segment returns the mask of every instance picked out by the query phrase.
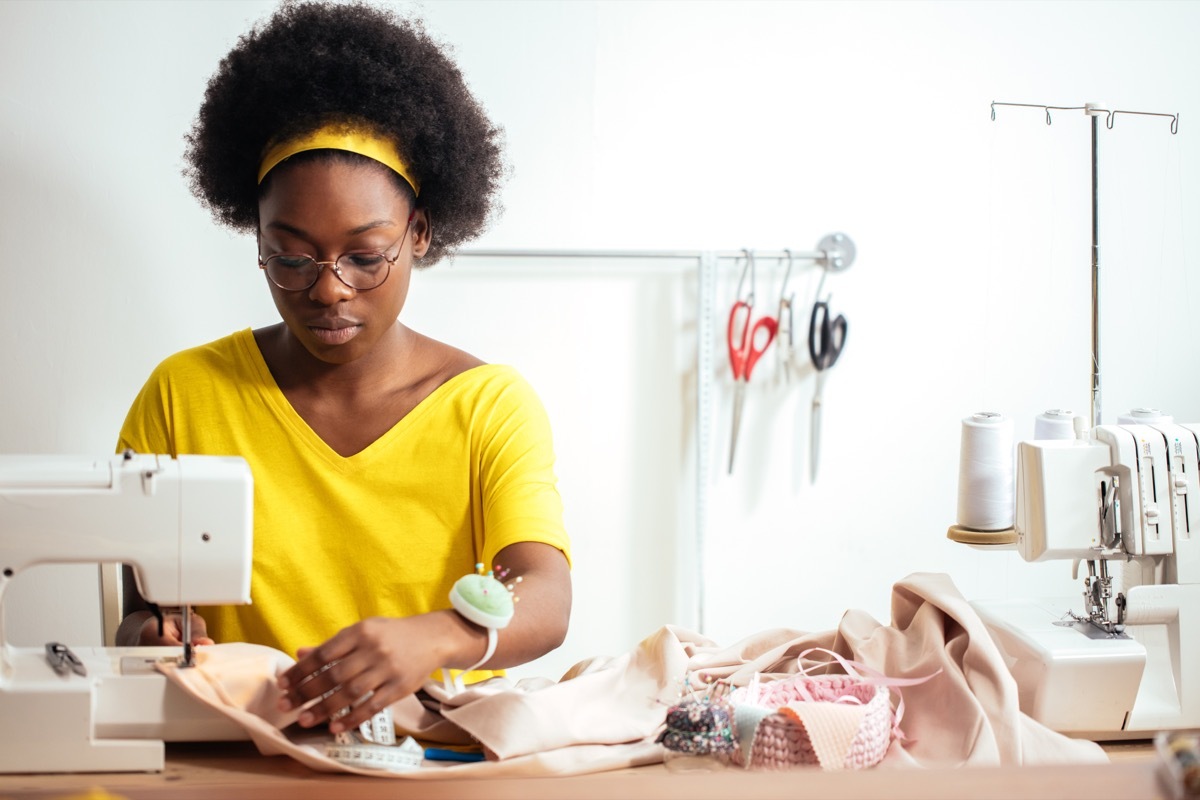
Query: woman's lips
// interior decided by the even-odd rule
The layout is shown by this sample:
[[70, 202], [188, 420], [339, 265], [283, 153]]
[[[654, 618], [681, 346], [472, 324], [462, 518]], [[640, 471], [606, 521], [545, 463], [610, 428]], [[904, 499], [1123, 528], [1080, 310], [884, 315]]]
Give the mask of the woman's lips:
[[344, 320], [326, 325], [310, 325], [309, 328], [315, 337], [325, 344], [332, 345], [344, 344], [356, 336], [362, 329], [361, 325], [355, 324]]

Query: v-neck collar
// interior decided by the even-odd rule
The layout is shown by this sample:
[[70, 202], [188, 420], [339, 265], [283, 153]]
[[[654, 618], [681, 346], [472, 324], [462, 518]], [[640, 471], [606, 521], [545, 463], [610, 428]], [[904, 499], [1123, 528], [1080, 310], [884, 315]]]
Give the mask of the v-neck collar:
[[259, 379], [259, 391], [263, 399], [303, 444], [336, 469], [346, 471], [365, 468], [388, 449], [389, 444], [419, 422], [434, 407], [442, 396], [451, 392], [475, 371], [496, 366], [483, 363], [457, 374], [439, 385], [390, 428], [361, 450], [349, 456], [342, 456], [317, 434], [289, 401], [272, 374], [251, 328], [242, 331], [238, 339]]

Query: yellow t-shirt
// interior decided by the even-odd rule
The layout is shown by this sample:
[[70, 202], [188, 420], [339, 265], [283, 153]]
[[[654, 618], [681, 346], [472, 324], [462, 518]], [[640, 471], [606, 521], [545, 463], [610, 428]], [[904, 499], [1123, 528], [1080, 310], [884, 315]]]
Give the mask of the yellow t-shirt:
[[134, 402], [122, 428], [118, 451], [130, 448], [140, 453], [237, 455], [247, 459], [254, 478], [254, 536], [251, 605], [200, 609], [215, 641], [246, 641], [268, 645], [294, 655], [298, 647], [319, 645], [342, 628], [371, 616], [407, 616], [450, 607], [448, 596], [454, 582], [481, 562], [491, 568], [498, 551], [515, 542], [543, 542], [570, 554], [556, 482], [550, 427], [543, 407], [530, 386], [510, 367], [487, 364], [448, 380], [380, 438], [358, 453], [344, 458], [329, 447], [292, 408], [273, 379], [249, 328], [206, 345], [172, 355], [156, 368]]

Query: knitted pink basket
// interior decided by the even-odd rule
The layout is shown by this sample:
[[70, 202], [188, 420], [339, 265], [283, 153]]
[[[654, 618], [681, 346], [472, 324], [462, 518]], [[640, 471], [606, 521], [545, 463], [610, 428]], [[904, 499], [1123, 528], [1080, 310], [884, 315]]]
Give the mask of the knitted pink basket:
[[807, 673], [831, 666], [827, 663], [815, 663], [786, 678], [761, 683], [757, 676], [750, 685], [735, 690], [730, 697], [738, 746], [731, 755], [733, 763], [754, 768], [777, 769], [816, 764], [827, 770], [869, 768], [881, 762], [894, 739], [904, 738], [899, 726], [905, 702], [897, 688], [897, 707], [893, 712], [889, 687], [911, 686], [923, 683], [942, 671], [918, 678], [895, 678], [823, 648], [812, 648], [796, 657], [800, 665], [813, 652], [822, 652], [842, 667], [846, 674], [811, 675]]
[[[798, 676], [759, 685], [753, 706], [777, 709], [758, 720], [747, 747], [746, 740], [731, 756], [735, 764], [762, 769], [783, 769], [799, 766], [821, 766], [827, 769], [861, 769], [874, 766], [883, 759], [896, 732], [896, 723], [887, 686], [873, 684], [852, 675]], [[752, 733], [746, 729], [746, 713], [739, 715], [739, 736]], [[740, 689], [733, 697], [735, 712], [747, 695]], [[848, 724], [854, 726], [848, 742], [846, 733]]]

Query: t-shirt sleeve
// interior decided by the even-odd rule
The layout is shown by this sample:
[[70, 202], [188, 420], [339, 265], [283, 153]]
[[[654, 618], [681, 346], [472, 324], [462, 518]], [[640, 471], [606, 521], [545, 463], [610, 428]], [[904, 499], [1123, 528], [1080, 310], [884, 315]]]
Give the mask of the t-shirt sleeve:
[[480, 474], [484, 521], [483, 564], [493, 565], [498, 552], [509, 545], [521, 542], [541, 542], [559, 549], [570, 562], [570, 546], [563, 519], [563, 507], [554, 470], [555, 458], [550, 423], [545, 408], [530, 385], [522, 379], [516, 377], [497, 394], [490, 410], [482, 441]]
[[130, 449], [139, 454], [159, 454], [176, 455], [176, 449], [171, 432], [169, 406], [169, 383], [165, 361], [156, 368], [133, 401], [121, 429], [117, 445], [117, 453]]

